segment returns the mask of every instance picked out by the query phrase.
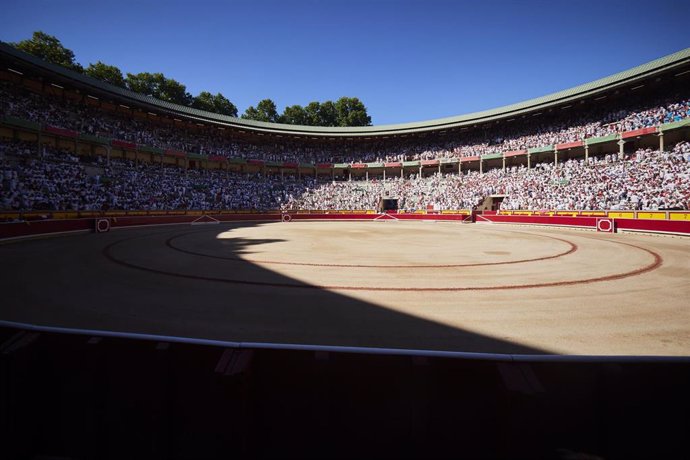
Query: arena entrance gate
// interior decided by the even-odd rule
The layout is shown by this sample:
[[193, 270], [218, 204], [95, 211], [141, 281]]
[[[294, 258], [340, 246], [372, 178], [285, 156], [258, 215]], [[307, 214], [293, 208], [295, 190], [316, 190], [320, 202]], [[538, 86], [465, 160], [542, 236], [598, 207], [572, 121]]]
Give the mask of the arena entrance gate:
[[398, 208], [398, 198], [387, 198], [381, 197], [379, 200], [378, 211], [383, 213], [392, 212], [397, 212]]

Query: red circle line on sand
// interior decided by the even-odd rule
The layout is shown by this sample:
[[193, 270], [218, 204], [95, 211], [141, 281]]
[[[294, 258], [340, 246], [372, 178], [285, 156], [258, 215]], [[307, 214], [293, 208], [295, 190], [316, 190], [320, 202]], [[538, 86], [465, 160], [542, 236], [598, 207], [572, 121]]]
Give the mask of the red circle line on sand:
[[[565, 243], [569, 246], [569, 249], [560, 253], [548, 256], [510, 261], [460, 264], [407, 265], [345, 264], [312, 263], [246, 259], [238, 257], [228, 256], [221, 256], [197, 252], [182, 248], [173, 244], [174, 240], [197, 232], [189, 232], [183, 234], [172, 236], [165, 241], [166, 246], [176, 251], [196, 256], [223, 260], [238, 261], [259, 264], [322, 267], [347, 268], [384, 268], [405, 269], [409, 268], [413, 269], [432, 268], [455, 268], [506, 265], [548, 260], [565, 256], [574, 253], [579, 249], [577, 245], [567, 240], [551, 236], [541, 235], [536, 236], [551, 239]], [[511, 233], [521, 233], [535, 236], [533, 233], [515, 231]]]
[[659, 254], [653, 251], [633, 244], [616, 241], [607, 241], [609, 242], [623, 245], [643, 251], [652, 256], [654, 261], [640, 268], [628, 272], [598, 277], [577, 280], [515, 285], [484, 286], [472, 287], [442, 287], [438, 288], [424, 287], [375, 287], [353, 286], [335, 286], [289, 283], [277, 283], [212, 277], [172, 272], [142, 266], [118, 259], [112, 255], [112, 248], [119, 244], [136, 238], [128, 238], [109, 244], [103, 248], [102, 255], [112, 262], [129, 268], [167, 276], [232, 284], [282, 288], [357, 291], [406, 292], [452, 292], [475, 291], [487, 291], [540, 288], [545, 287], [557, 287], [616, 280], [640, 275], [656, 269], [662, 265], [663, 259]]

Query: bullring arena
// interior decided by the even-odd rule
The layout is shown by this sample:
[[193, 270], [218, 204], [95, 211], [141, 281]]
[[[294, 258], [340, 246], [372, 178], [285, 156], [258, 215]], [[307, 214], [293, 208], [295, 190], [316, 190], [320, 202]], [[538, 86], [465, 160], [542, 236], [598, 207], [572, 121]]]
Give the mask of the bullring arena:
[[8, 441], [0, 449], [1, 458], [383, 458], [680, 458], [687, 449], [690, 362], [690, 48], [589, 83], [508, 106], [436, 120], [380, 126], [305, 126], [237, 118], [159, 99], [63, 68], [0, 42], [0, 431]]
[[690, 48], [603, 79], [543, 97], [483, 112], [401, 125], [349, 127], [316, 127], [248, 121], [167, 103], [81, 75], [71, 74], [0, 42], [2, 118], [0, 122], [0, 230], [4, 301], [0, 310], [5, 327], [137, 337], [237, 346], [370, 351], [445, 352], [464, 357], [568, 356], [689, 357], [690, 348], [689, 274], [690, 182]]
[[384, 213], [375, 221], [333, 221], [249, 222], [133, 228], [102, 233], [53, 237], [0, 245], [1, 258], [13, 269], [3, 275], [0, 285], [5, 293], [4, 320], [69, 328], [248, 343], [434, 350], [487, 354], [642, 355], [682, 356], [690, 353], [690, 333], [688, 239], [682, 236], [597, 233], [591, 230], [444, 221], [402, 221]]

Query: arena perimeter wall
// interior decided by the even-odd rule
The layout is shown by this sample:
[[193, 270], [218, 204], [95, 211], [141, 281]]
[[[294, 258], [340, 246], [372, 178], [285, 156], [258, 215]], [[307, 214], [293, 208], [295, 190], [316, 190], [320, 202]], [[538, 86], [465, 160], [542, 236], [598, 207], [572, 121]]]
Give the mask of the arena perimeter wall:
[[[619, 213], [611, 212], [602, 212], [602, 216], [573, 216], [507, 215], [490, 212], [476, 215], [476, 222], [553, 226], [584, 228], [596, 230], [598, 219], [610, 219], [614, 225], [615, 231], [632, 231], [652, 233], [665, 233], [685, 235], [690, 236], [690, 220], [667, 220], [636, 218], [621, 218], [612, 216]], [[677, 213], [686, 217], [690, 217], [690, 213]]]
[[110, 229], [114, 229], [150, 225], [165, 225], [203, 223], [215, 220], [223, 222], [259, 221], [266, 222], [277, 222], [283, 220], [325, 221], [356, 220], [415, 220], [438, 221], [456, 221], [511, 224], [569, 227], [597, 230], [597, 220], [604, 218], [610, 219], [614, 222], [616, 231], [632, 231], [656, 233], [670, 233], [690, 236], [690, 218], [686, 220], [668, 220], [607, 217], [606, 212], [601, 212], [602, 216], [508, 215], [491, 212], [478, 213], [433, 214], [412, 213], [406, 214], [379, 214], [365, 211], [359, 212], [335, 211], [314, 213], [302, 211], [288, 214], [272, 213], [260, 213], [204, 214], [197, 212], [179, 215], [134, 215], [108, 216], [102, 217], [50, 219], [0, 223], [0, 239], [15, 238], [61, 233], [94, 231], [98, 219], [108, 219]]
[[454, 214], [407, 214], [383, 215], [365, 211], [359, 212], [334, 211], [313, 213], [297, 212], [285, 215], [278, 213], [244, 213], [222, 214], [205, 214], [194, 212], [187, 215], [131, 216], [108, 216], [89, 218], [66, 218], [36, 219], [19, 222], [0, 223], [0, 239], [77, 232], [94, 231], [96, 227], [96, 221], [102, 219], [108, 219], [111, 229], [155, 225], [191, 224], [196, 221], [200, 223], [207, 223], [216, 220], [223, 222], [257, 221], [268, 222], [277, 222], [289, 215], [289, 220], [413, 220], [429, 220], [460, 221], [471, 218], [470, 213]]
[[[156, 225], [190, 224], [195, 221], [206, 222], [213, 219], [206, 219], [202, 213], [192, 215], [131, 216], [111, 216], [92, 218], [29, 220], [21, 222], [0, 223], [0, 239], [63, 233], [86, 231], [95, 231], [97, 221], [101, 219], [108, 219], [111, 229]], [[231, 214], [207, 215], [220, 222], [238, 221], [280, 221], [281, 217], [280, 213], [262, 214]]]

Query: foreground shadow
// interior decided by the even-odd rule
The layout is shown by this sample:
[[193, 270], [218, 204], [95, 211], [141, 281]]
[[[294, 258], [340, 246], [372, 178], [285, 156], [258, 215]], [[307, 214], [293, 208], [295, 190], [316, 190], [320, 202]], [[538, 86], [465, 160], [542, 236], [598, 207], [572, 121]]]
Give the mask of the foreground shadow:
[[299, 281], [244, 260], [239, 256], [250, 254], [253, 247], [280, 240], [256, 240], [244, 238], [217, 239], [217, 235], [229, 228], [263, 225], [254, 223], [226, 225], [130, 229], [116, 232], [28, 241], [0, 247], [0, 255], [4, 261], [0, 286], [6, 294], [0, 313], [2, 319], [45, 325], [230, 341], [441, 350], [486, 353], [540, 354], [544, 351], [415, 317]]

